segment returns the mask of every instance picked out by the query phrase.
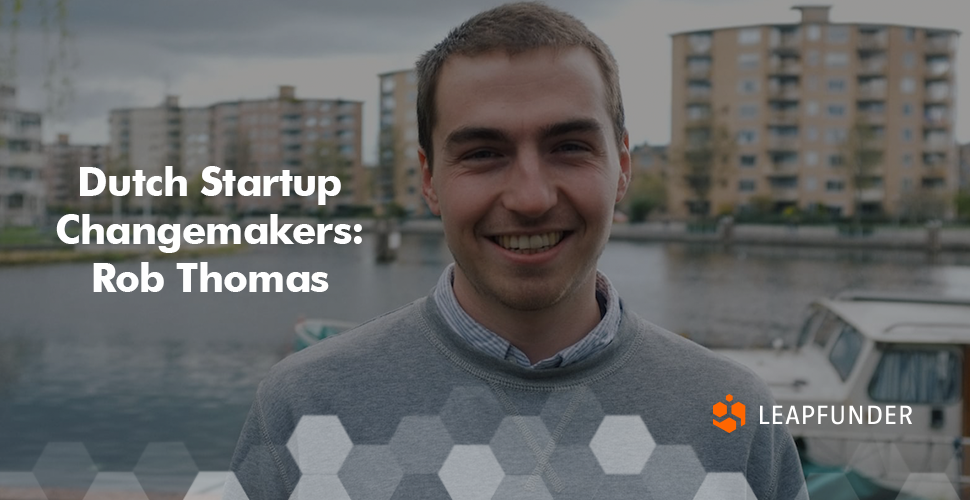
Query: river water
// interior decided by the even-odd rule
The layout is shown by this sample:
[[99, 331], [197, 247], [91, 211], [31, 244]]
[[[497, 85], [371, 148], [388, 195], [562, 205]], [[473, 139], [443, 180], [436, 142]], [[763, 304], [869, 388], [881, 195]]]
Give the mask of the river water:
[[[271, 366], [285, 356], [292, 343], [292, 325], [301, 316], [362, 321], [426, 294], [451, 258], [441, 236], [404, 236], [399, 261], [388, 265], [375, 264], [371, 238], [360, 245], [282, 248], [254, 247], [235, 254], [207, 257], [210, 271], [328, 272], [329, 290], [323, 293], [181, 293], [181, 273], [175, 266], [181, 259], [151, 261], [151, 269], [163, 274], [167, 286], [159, 293], [92, 293], [92, 264], [68, 264], [0, 269], [0, 471], [31, 471], [45, 446], [52, 442], [82, 442], [101, 471], [131, 471], [150, 442], [184, 442], [199, 470], [225, 470], [256, 387]], [[970, 295], [970, 254], [945, 254], [934, 259], [917, 252], [884, 252], [820, 249], [694, 246], [671, 244], [610, 242], [599, 266], [610, 277], [628, 308], [673, 331], [714, 347], [764, 345], [777, 337], [791, 339], [810, 300], [851, 288]], [[117, 272], [138, 272], [139, 262], [116, 263]]]

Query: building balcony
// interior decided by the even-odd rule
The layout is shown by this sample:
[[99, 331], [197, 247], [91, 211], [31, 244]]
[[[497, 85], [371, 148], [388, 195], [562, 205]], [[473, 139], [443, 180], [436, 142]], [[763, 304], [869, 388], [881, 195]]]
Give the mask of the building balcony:
[[929, 92], [929, 91], [924, 94], [924, 102], [930, 103], [943, 104], [950, 104], [950, 92]]
[[801, 74], [801, 66], [799, 63], [792, 61], [787, 61], [785, 62], [779, 62], [769, 65], [769, 74], [778, 75], [783, 75], [796, 76]]
[[711, 120], [710, 115], [695, 115], [687, 114], [685, 121], [687, 128], [707, 128], [711, 127]]
[[948, 117], [924, 117], [923, 122], [924, 128], [944, 128], [948, 127], [952, 125], [952, 120]]
[[924, 49], [927, 54], [949, 54], [951, 50], [951, 44], [949, 35], [944, 37], [928, 37], [924, 42]]
[[28, 168], [39, 169], [43, 168], [46, 159], [44, 154], [37, 152], [14, 152], [4, 149], [0, 149], [0, 166], [14, 166]]
[[694, 78], [709, 79], [711, 74], [711, 68], [708, 64], [708, 66], [688, 66], [687, 70], [687, 74], [689, 78]]
[[706, 102], [710, 101], [712, 92], [708, 89], [709, 90], [688, 89], [687, 96], [687, 102]]
[[936, 79], [936, 80], [952, 78], [952, 67], [949, 65], [940, 65], [930, 64], [925, 67], [924, 73], [924, 77], [928, 79]]
[[863, 62], [858, 65], [858, 74], [863, 75], [880, 75], [886, 73], [886, 66], [885, 62], [880, 60], [881, 61], [875, 61]]
[[930, 152], [945, 153], [949, 151], [953, 148], [953, 145], [947, 142], [941, 141], [925, 141], [923, 145], [923, 151]]
[[798, 137], [769, 136], [767, 143], [768, 150], [777, 151], [798, 151], [800, 142]]
[[798, 201], [799, 197], [799, 191], [797, 187], [772, 187], [771, 192], [772, 198], [776, 201], [784, 201], [789, 202], [794, 201]]
[[871, 202], [882, 201], [885, 196], [885, 190], [881, 187], [873, 187], [871, 188], [867, 188], [862, 190], [859, 194], [861, 201], [866, 202]]
[[776, 100], [799, 100], [799, 92], [798, 87], [791, 86], [793, 87], [781, 87], [769, 89], [768, 93], [769, 99]]
[[770, 113], [768, 118], [769, 124], [776, 125], [796, 125], [799, 123], [800, 115], [799, 111], [775, 111]]
[[858, 40], [857, 46], [859, 50], [866, 51], [875, 51], [886, 50], [888, 46], [888, 40], [884, 34], [860, 34]]
[[0, 137], [3, 137], [7, 139], [20, 139], [34, 141], [42, 141], [42, 131], [41, 126], [21, 126], [10, 123], [0, 123]]
[[857, 114], [859, 121], [865, 124], [870, 125], [884, 125], [886, 122], [886, 118], [885, 114], [881, 113], [870, 112], [864, 111], [859, 111]]
[[872, 100], [882, 100], [886, 99], [887, 91], [884, 86], [870, 86], [860, 85], [857, 89], [857, 96], [859, 99]]
[[777, 43], [775, 43], [770, 46], [770, 50], [777, 53], [797, 53], [801, 47], [801, 41], [800, 37], [791, 35], [783, 35], [778, 38]]

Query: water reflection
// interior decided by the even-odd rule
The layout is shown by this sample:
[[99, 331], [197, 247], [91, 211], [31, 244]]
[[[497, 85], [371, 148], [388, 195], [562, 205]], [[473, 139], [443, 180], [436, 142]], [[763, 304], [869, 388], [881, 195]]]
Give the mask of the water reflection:
[[[327, 272], [330, 289], [323, 294], [181, 293], [181, 275], [174, 260], [151, 261], [152, 270], [163, 274], [167, 286], [157, 294], [93, 294], [90, 263], [0, 269], [0, 435], [0, 471], [31, 470], [47, 442], [84, 442], [99, 470], [131, 471], [149, 442], [183, 441], [200, 470], [225, 470], [257, 385], [271, 366], [288, 352], [293, 322], [301, 315], [363, 321], [425, 295], [451, 257], [441, 236], [404, 237], [397, 263], [375, 264], [371, 239], [358, 247], [256, 247], [241, 253], [207, 258], [211, 271]], [[921, 253], [751, 247], [717, 247], [616, 242], [607, 246], [599, 266], [611, 279], [628, 307], [657, 324], [710, 345], [762, 345], [777, 337], [792, 339], [807, 304], [814, 298], [852, 288], [970, 294], [970, 255], [944, 254], [931, 262]], [[138, 262], [117, 263], [117, 272], [138, 271]]]

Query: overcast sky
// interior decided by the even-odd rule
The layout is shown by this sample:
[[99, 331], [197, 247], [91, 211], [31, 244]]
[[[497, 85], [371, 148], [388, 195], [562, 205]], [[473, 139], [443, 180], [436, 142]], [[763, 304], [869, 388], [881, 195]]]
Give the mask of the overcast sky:
[[[48, 141], [60, 132], [69, 132], [74, 143], [106, 143], [108, 111], [113, 108], [157, 105], [165, 94], [178, 94], [182, 105], [208, 105], [216, 101], [273, 96], [279, 84], [296, 84], [298, 97], [355, 99], [365, 101], [363, 130], [365, 162], [376, 158], [378, 74], [410, 67], [419, 54], [439, 41], [450, 28], [477, 12], [502, 1], [442, 0], [399, 1], [395, 0], [70, 0], [68, 25], [73, 34], [78, 65], [67, 73], [76, 89], [76, 97], [60, 118], [46, 117], [43, 131]], [[580, 0], [554, 0], [547, 2], [579, 16], [611, 46], [619, 62], [631, 142], [665, 143], [670, 139], [670, 33], [745, 24], [798, 22], [799, 14], [789, 8], [797, 2], [756, 0], [603, 0], [597, 3]], [[963, 33], [958, 50], [957, 72], [970, 72], [970, 0], [832, 0], [831, 21], [889, 23], [957, 29]], [[43, 109], [43, 40], [35, 14], [26, 14], [18, 41], [19, 59], [17, 80], [22, 108]], [[970, 141], [970, 79], [958, 76], [958, 141]]]

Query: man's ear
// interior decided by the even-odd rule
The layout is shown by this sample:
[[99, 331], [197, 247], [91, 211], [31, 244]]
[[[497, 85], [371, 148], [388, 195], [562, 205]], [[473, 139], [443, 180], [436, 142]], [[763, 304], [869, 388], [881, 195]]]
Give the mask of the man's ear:
[[620, 203], [630, 185], [632, 177], [632, 171], [631, 158], [629, 146], [629, 137], [627, 132], [624, 133], [619, 153], [620, 173], [618, 181], [617, 192], [615, 203]]
[[438, 197], [434, 187], [433, 180], [432, 169], [423, 148], [418, 147], [418, 158], [421, 165], [422, 179], [422, 194], [431, 212], [437, 216], [441, 216]]

